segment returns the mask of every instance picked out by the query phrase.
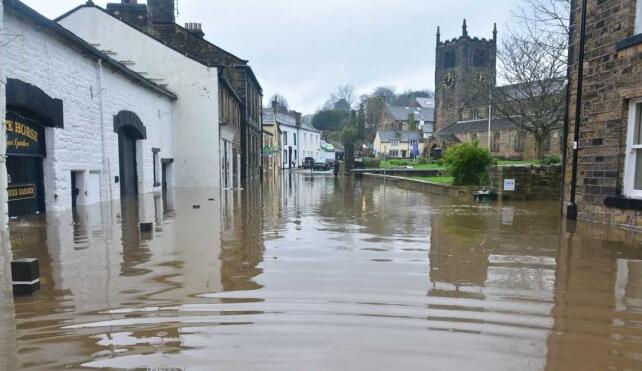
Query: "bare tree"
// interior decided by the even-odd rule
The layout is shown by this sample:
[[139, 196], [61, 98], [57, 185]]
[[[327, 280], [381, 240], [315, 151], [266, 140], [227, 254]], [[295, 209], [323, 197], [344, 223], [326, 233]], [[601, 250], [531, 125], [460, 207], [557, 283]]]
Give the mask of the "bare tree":
[[496, 114], [505, 119], [509, 120], [524, 131], [532, 134], [536, 143], [536, 152], [539, 159], [543, 158], [544, 144], [546, 140], [554, 130], [561, 128], [565, 112], [565, 77], [567, 66], [566, 49], [568, 41], [554, 33], [544, 33], [533, 35], [528, 32], [524, 33], [511, 32], [504, 39], [498, 58], [500, 66], [500, 78], [509, 84], [495, 89], [493, 101]]
[[356, 101], [357, 98], [352, 85], [348, 84], [341, 86], [338, 87], [336, 95], [338, 99], [339, 100], [343, 99], [352, 107]]

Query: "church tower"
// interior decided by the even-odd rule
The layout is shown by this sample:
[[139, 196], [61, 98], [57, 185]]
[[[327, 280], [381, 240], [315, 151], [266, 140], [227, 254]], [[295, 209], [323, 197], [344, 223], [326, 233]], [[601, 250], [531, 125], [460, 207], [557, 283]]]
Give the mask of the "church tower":
[[469, 37], [466, 20], [464, 20], [460, 37], [442, 42], [439, 27], [437, 34], [435, 81], [435, 118], [436, 130], [439, 130], [459, 120], [469, 120], [487, 117], [487, 108], [484, 113], [483, 106], [488, 104], [488, 96], [496, 84], [497, 30], [494, 26], [492, 39], [476, 38]]

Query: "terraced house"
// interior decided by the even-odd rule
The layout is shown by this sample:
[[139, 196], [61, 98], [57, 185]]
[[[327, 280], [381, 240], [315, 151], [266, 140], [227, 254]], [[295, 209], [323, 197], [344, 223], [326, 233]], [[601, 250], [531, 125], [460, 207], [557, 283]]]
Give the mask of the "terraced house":
[[571, 73], [569, 106], [564, 187], [565, 214], [569, 217], [603, 223], [642, 228], [642, 135], [642, 46], [642, 0], [576, 0], [572, 17], [572, 45], [570, 49]]
[[[150, 0], [145, 4], [138, 4], [137, 0], [121, 0], [121, 3], [111, 3], [107, 5], [106, 12], [135, 28], [162, 42], [167, 46], [205, 65], [222, 70], [223, 75], [241, 101], [240, 134], [241, 177], [243, 181], [260, 176], [262, 164], [262, 127], [261, 122], [262, 100], [262, 88], [248, 61], [241, 58], [217, 46], [206, 39], [201, 24], [197, 23], [187, 23], [184, 27], [176, 24], [176, 17], [175, 0]], [[76, 17], [77, 10], [83, 7], [97, 7], [92, 2], [88, 3], [67, 14], [64, 18], [69, 19]], [[73, 27], [73, 21], [65, 21]]]

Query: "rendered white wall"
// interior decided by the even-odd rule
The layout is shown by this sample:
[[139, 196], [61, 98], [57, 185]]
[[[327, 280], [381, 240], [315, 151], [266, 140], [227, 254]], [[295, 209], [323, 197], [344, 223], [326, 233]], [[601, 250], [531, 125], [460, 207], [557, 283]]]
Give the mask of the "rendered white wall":
[[[138, 142], [139, 193], [153, 192], [153, 159], [152, 148], [160, 148], [164, 156], [173, 157], [172, 122], [174, 102], [169, 98], [142, 86], [107, 66], [101, 69], [96, 60], [86, 57], [73, 46], [49, 32], [44, 32], [29, 20], [21, 18], [7, 11], [4, 15], [5, 33], [22, 35], [2, 49], [7, 77], [18, 79], [38, 87], [51, 97], [63, 100], [65, 129], [46, 128], [45, 133], [47, 155], [43, 163], [46, 205], [47, 211], [65, 210], [71, 207], [71, 171], [100, 172], [103, 179], [100, 191], [103, 200], [120, 198], [119, 185], [115, 183], [115, 177], [119, 174], [118, 145], [117, 135], [113, 129], [114, 116], [123, 109], [136, 113], [147, 129], [147, 140]], [[93, 194], [82, 202], [93, 203], [97, 198]]]
[[179, 96], [173, 113], [175, 158], [174, 167], [176, 172], [175, 186], [186, 188], [218, 188], [220, 184], [220, 167], [218, 113], [218, 68], [205, 66], [167, 47], [163, 44], [115, 18], [94, 7], [84, 7], [60, 20], [60, 24], [92, 44], [100, 44], [99, 48], [115, 52], [118, 60], [128, 60], [136, 63], [131, 68], [139, 72], [146, 72], [150, 78], [162, 78], [171, 90]]

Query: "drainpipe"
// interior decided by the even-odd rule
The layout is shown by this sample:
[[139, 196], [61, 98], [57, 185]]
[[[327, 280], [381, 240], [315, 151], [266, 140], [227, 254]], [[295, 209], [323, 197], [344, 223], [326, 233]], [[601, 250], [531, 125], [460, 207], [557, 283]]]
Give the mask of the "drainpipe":
[[103, 63], [102, 59], [98, 59], [98, 90], [99, 110], [99, 114], [101, 125], [102, 156], [103, 168], [103, 187], [106, 200], [101, 200], [102, 202], [107, 201], [112, 199], [111, 174], [110, 164], [108, 159], [105, 132], [104, 111], [103, 88]]
[[582, 101], [583, 82], [586, 36], [586, 24], [587, 0], [582, 0], [582, 6], [579, 53], [578, 68], [578, 73], [576, 97], [575, 118], [572, 161], [572, 170], [571, 189], [570, 202], [567, 208], [567, 218], [571, 220], [577, 220], [577, 206], [576, 201], [577, 185], [580, 130]]

